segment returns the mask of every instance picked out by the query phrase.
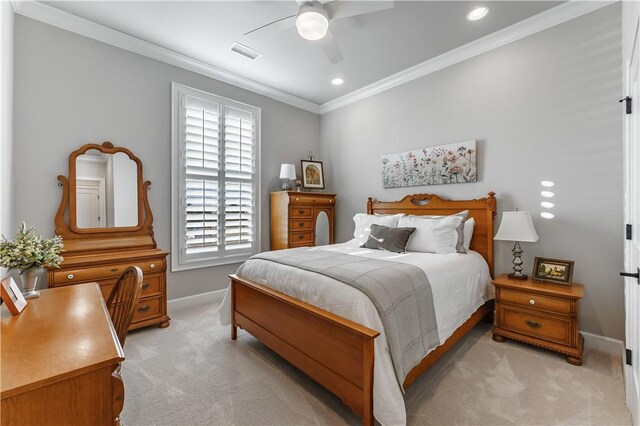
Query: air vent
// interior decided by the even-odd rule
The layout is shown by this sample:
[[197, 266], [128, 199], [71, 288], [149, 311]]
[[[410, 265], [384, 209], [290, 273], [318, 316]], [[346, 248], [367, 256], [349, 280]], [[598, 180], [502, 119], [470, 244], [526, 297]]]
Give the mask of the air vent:
[[230, 48], [231, 51], [253, 60], [257, 59], [262, 54], [246, 46], [236, 42], [234, 42]]

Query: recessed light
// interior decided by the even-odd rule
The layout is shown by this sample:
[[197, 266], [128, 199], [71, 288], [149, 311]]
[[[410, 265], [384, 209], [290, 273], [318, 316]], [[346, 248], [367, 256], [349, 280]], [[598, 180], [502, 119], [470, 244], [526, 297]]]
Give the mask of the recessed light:
[[541, 191], [541, 196], [547, 198], [552, 198], [555, 194], [553, 192], [549, 191]]
[[554, 182], [550, 181], [543, 180], [545, 181], [541, 181], [541, 185], [545, 187], [552, 187], [554, 186]]
[[550, 219], [554, 218], [554, 215], [552, 213], [546, 212], [541, 212], [540, 216], [546, 219]]
[[338, 86], [343, 84], [344, 82], [345, 81], [341, 78], [335, 78], [331, 80], [331, 84]]
[[539, 204], [544, 208], [553, 208], [554, 206], [554, 204], [550, 202], [546, 201], [543, 201]]
[[487, 15], [489, 11], [489, 7], [477, 7], [467, 14], [467, 19], [471, 21], [475, 21], [481, 19]]

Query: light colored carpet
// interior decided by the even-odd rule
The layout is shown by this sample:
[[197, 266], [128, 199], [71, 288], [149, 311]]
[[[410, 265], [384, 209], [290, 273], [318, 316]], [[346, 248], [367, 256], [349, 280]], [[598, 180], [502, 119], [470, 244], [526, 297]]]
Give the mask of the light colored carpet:
[[[124, 426], [159, 424], [186, 425], [266, 425], [357, 424], [362, 421], [341, 404], [339, 400], [242, 330], [236, 343], [230, 340], [228, 327], [220, 326], [215, 306], [203, 306], [194, 309], [172, 312], [171, 326], [166, 329], [149, 328], [131, 333], [126, 342], [123, 375], [126, 392], [125, 405], [121, 418]], [[460, 425], [519, 424], [626, 425], [632, 423], [624, 402], [624, 388], [620, 361], [598, 351], [586, 350], [583, 367], [570, 366], [561, 355], [513, 342], [498, 343], [491, 341], [490, 326], [483, 323], [477, 327], [432, 368], [410, 387], [405, 397], [409, 424]]]

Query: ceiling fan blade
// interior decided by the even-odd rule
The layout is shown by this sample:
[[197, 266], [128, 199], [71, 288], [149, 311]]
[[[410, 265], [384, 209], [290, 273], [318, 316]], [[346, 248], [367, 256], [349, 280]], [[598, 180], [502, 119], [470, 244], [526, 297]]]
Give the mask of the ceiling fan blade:
[[331, 64], [335, 64], [340, 62], [344, 59], [337, 43], [329, 30], [326, 35], [321, 39], [318, 42], [322, 48], [325, 54], [331, 63]]
[[328, 14], [331, 19], [336, 19], [360, 15], [383, 10], [389, 9], [394, 7], [394, 0], [366, 1], [358, 1], [334, 0], [323, 5]]
[[273, 31], [288, 28], [292, 26], [290, 19], [295, 17], [298, 15], [292, 15], [277, 20], [259, 27], [245, 33], [244, 32], [244, 36], [246, 36], [256, 32], [260, 30], [268, 28]]

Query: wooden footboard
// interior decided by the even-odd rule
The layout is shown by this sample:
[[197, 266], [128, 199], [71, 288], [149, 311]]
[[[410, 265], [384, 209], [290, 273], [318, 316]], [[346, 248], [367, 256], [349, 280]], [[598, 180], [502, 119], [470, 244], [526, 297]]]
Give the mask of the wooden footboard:
[[231, 339], [237, 339], [237, 327], [246, 330], [271, 349], [337, 396], [356, 413], [362, 416], [364, 425], [373, 425], [373, 394], [374, 340], [380, 332], [366, 327], [256, 283], [231, 275], [232, 316]]

